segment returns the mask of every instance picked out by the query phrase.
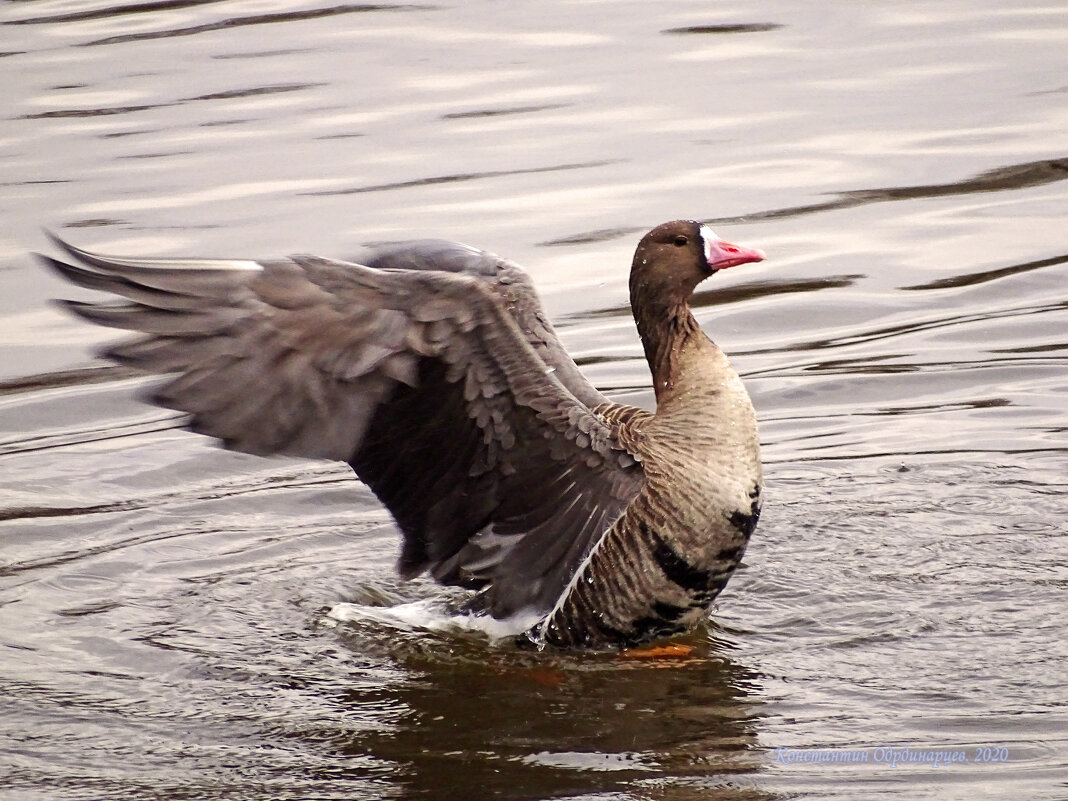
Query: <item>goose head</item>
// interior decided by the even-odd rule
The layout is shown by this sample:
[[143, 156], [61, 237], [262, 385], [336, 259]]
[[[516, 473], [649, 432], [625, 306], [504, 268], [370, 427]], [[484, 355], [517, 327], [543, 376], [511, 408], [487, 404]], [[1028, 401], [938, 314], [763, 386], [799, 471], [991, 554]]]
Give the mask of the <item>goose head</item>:
[[720, 239], [707, 225], [691, 220], [678, 220], [659, 225], [642, 238], [635, 252], [630, 279], [631, 298], [634, 305], [667, 308], [676, 307], [686, 302], [700, 282], [722, 269], [764, 260], [765, 254], [762, 250], [735, 245]]

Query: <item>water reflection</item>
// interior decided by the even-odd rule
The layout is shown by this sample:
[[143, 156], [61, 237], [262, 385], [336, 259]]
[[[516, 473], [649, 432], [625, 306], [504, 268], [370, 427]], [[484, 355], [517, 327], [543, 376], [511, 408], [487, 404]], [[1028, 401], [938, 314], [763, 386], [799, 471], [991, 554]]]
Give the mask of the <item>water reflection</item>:
[[442, 120], [476, 118], [502, 116], [533, 113], [549, 110], [553, 110], [565, 108], [570, 104], [549, 104], [483, 109], [471, 111], [448, 113], [441, 116]]
[[220, 4], [226, 0], [158, 0], [150, 3], [141, 3], [125, 6], [110, 6], [101, 8], [10, 20], [4, 24], [18, 25], [43, 24], [85, 21], [131, 15], [156, 13], [205, 5]]
[[976, 285], [1011, 276], [1061, 264], [1068, 263], [1068, 254], [1045, 259], [1041, 259], [1007, 267], [953, 276], [922, 284], [899, 287], [903, 290], [924, 290], [954, 288]]
[[[334, 6], [307, 9], [299, 11], [235, 16], [208, 23], [174, 28], [115, 35], [84, 42], [81, 46], [99, 46], [193, 35], [218, 30], [246, 26], [293, 22], [347, 14], [386, 11], [428, 10], [434, 6], [401, 4], [342, 4]], [[17, 25], [24, 24], [32, 25], [82, 21], [122, 16], [137, 12], [149, 12], [172, 10], [198, 5], [231, 5], [223, 0], [208, 0], [202, 3], [184, 2], [142, 4], [132, 8], [120, 6], [80, 13], [73, 13], [8, 20], [5, 24]]]
[[838, 193], [838, 198], [827, 202], [747, 214], [743, 217], [720, 218], [704, 221], [710, 224], [794, 217], [815, 213], [849, 208], [881, 202], [941, 197], [1019, 189], [1041, 186], [1068, 178], [1068, 158], [1058, 158], [1005, 166], [993, 169], [963, 180], [947, 183], [847, 191]]
[[662, 33], [669, 34], [727, 34], [767, 32], [784, 26], [777, 23], [739, 23], [737, 24], [700, 25], [681, 27], [663, 30]]
[[[936, 184], [843, 191], [838, 193], [836, 198], [824, 202], [699, 220], [708, 225], [736, 224], [795, 217], [811, 214], [853, 208], [875, 203], [1022, 189], [1041, 186], [1068, 179], [1068, 157], [1003, 166], [960, 181]], [[559, 246], [608, 241], [644, 231], [645, 227], [632, 227], [595, 230], [557, 238], [541, 243], [544, 246]]]
[[[546, 798], [585, 792], [609, 792], [638, 784], [649, 788], [650, 798], [675, 797], [680, 784], [701, 788], [703, 798], [757, 797], [728, 784], [733, 776], [759, 771], [764, 759], [757, 750], [756, 711], [750, 695], [755, 676], [706, 642], [690, 640], [696, 650], [690, 657], [640, 660], [616, 656], [586, 658], [485, 650], [484, 646], [424, 639], [394, 650], [393, 658], [408, 677], [385, 692], [381, 688], [353, 689], [346, 700], [354, 709], [379, 707], [386, 698], [394, 711], [389, 725], [357, 734], [345, 749], [348, 754], [370, 756], [396, 766], [405, 798], [436, 797], [446, 787], [450, 798]], [[366, 653], [368, 642], [352, 641], [353, 652]]]
[[[231, 100], [236, 99], [293, 92], [322, 86], [322, 83], [290, 83], [250, 87], [239, 89], [216, 92], [180, 99], [170, 102], [163, 103], [85, 108], [61, 109], [24, 115], [19, 119], [32, 120], [110, 116], [169, 107], [197, 101]], [[108, 134], [109, 137], [124, 134]]]
[[1068, 308], [1068, 300], [979, 312], [969, 311], [941, 315], [919, 319], [896, 325], [875, 327], [869, 330], [851, 332], [841, 336], [795, 343], [782, 347], [780, 351], [798, 351], [821, 350], [862, 343], [867, 344], [882, 340], [888, 340], [941, 329], [953, 328], [970, 323], [987, 322], [994, 320], [1060, 312]]
[[612, 161], [591, 161], [578, 163], [567, 163], [555, 165], [522, 169], [487, 171], [459, 174], [431, 176], [412, 180], [367, 186], [305, 192], [300, 194], [315, 196], [327, 196], [357, 194], [433, 185], [459, 183], [490, 178], [546, 173], [584, 169], [610, 165]]
[[[865, 276], [857, 274], [853, 275], [834, 275], [810, 279], [794, 280], [780, 280], [772, 279], [746, 282], [698, 291], [694, 294], [690, 304], [694, 308], [706, 308], [734, 304], [744, 301], [780, 295], [813, 292], [850, 286]], [[629, 304], [614, 306], [583, 312], [581, 318], [601, 318], [630, 317], [631, 312]]]

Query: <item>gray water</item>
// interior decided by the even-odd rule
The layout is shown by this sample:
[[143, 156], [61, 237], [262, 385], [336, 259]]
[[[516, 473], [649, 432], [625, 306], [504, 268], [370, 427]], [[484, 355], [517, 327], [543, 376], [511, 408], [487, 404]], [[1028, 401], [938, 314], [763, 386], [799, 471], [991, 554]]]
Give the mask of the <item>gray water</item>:
[[[755, 799], [759, 798], [1068, 799], [1068, 652], [1064, 631], [1068, 566], [1068, 11], [1064, 3], [942, 2], [573, 2], [368, 5], [184, 0], [123, 6], [43, 1], [0, 5], [0, 792], [4, 799]], [[463, 630], [329, 616], [339, 602], [388, 610], [452, 596], [424, 579], [402, 584], [392, 572], [399, 536], [372, 495], [339, 465], [231, 455], [180, 429], [173, 415], [135, 400], [146, 379], [95, 362], [93, 350], [114, 335], [63, 315], [48, 299], [85, 296], [41, 270], [28, 253], [49, 248], [42, 227], [85, 247], [126, 254], [264, 257], [302, 251], [342, 257], [364, 242], [418, 236], [457, 238], [516, 259], [532, 272], [568, 346], [597, 385], [617, 400], [650, 405], [649, 379], [626, 304], [626, 269], [638, 236], [657, 223], [682, 216], [708, 220], [724, 238], [766, 249], [769, 260], [715, 277], [699, 298], [698, 318], [743, 374], [761, 419], [767, 480], [766, 509], [745, 561], [683, 659], [522, 652]]]

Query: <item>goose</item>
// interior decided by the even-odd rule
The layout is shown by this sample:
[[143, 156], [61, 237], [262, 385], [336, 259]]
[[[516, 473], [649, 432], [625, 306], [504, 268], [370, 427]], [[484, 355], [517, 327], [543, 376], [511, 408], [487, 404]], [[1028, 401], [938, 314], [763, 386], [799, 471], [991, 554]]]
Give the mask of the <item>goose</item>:
[[699, 221], [679, 220], [657, 226], [642, 237], [633, 256], [629, 285], [633, 315], [652, 377], [656, 412], [612, 402], [586, 380], [557, 337], [528, 274], [517, 264], [476, 248], [441, 240], [417, 240], [370, 249], [355, 263], [305, 254], [269, 261], [114, 257], [90, 252], [52, 238], [74, 263], [39, 257], [72, 284], [121, 297], [99, 302], [62, 302], [73, 313], [97, 324], [139, 332], [139, 337], [108, 348], [102, 355], [121, 364], [167, 376], [147, 400], [186, 414], [188, 428], [239, 452], [345, 461], [391, 513], [403, 537], [397, 570], [406, 579], [426, 572], [440, 583], [471, 589], [468, 609], [501, 620], [526, 620], [518, 639], [538, 646], [600, 651], [630, 648], [696, 627], [739, 564], [761, 512], [762, 475], [755, 411], [746, 390], [724, 353], [702, 332], [688, 305], [696, 286], [720, 270], [765, 259], [763, 251], [726, 243]]

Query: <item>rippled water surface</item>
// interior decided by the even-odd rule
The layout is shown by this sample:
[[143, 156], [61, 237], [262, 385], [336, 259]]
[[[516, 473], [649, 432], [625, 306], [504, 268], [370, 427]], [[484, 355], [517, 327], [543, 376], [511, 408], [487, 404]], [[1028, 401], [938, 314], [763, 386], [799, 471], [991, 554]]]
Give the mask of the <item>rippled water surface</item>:
[[[1068, 651], [1064, 630], [1068, 560], [1068, 12], [1063, 2], [573, 2], [334, 5], [199, 0], [119, 5], [39, 1], [0, 5], [0, 681], [0, 785], [4, 799], [459, 799], [1068, 798]], [[393, 575], [398, 534], [371, 494], [339, 465], [233, 455], [179, 429], [173, 415], [135, 400], [146, 379], [94, 361], [93, 349], [113, 336], [63, 315], [48, 299], [75, 296], [27, 255], [48, 248], [42, 227], [84, 246], [120, 253], [263, 257], [300, 251], [341, 257], [368, 241], [430, 235], [469, 241], [525, 263], [587, 374], [615, 399], [649, 405], [649, 379], [626, 304], [626, 271], [637, 236], [657, 222], [684, 216], [710, 221], [724, 237], [766, 249], [770, 259], [717, 277], [698, 298], [698, 318], [743, 373], [761, 420], [767, 479], [766, 511], [740, 570], [685, 658], [640, 659], [520, 651], [455, 627], [425, 626], [449, 591]], [[342, 602], [367, 612], [342, 622], [327, 613]]]

